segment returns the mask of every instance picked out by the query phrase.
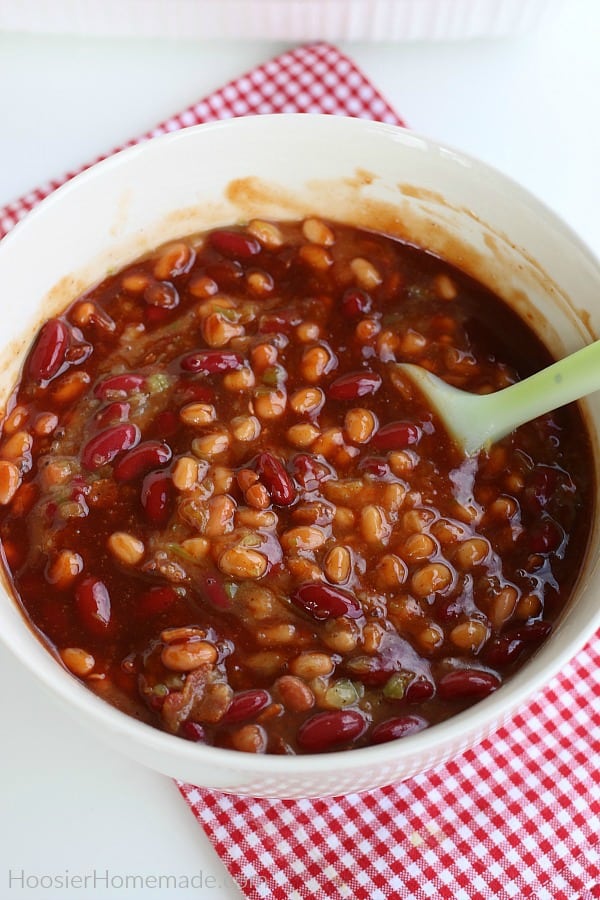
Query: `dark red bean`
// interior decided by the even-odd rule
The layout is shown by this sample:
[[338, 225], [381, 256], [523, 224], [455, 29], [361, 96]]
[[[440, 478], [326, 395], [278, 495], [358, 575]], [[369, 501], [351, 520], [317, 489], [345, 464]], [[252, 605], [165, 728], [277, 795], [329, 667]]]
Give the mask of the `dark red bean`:
[[171, 310], [178, 306], [180, 298], [176, 288], [170, 282], [155, 282], [148, 285], [144, 292], [144, 299], [146, 303], [153, 307], [157, 307], [164, 310]]
[[93, 634], [99, 636], [106, 635], [111, 625], [111, 604], [109, 592], [103, 581], [95, 577], [86, 577], [78, 585], [75, 592], [75, 599], [79, 615], [85, 627]]
[[352, 401], [358, 398], [375, 394], [379, 389], [382, 383], [382, 379], [379, 374], [368, 371], [349, 373], [338, 378], [332, 382], [327, 391], [329, 397], [336, 400], [345, 400]]
[[294, 605], [303, 610], [317, 620], [324, 620], [344, 616], [354, 619], [359, 618], [363, 613], [361, 606], [354, 596], [339, 589], [322, 583], [311, 582], [300, 585], [291, 596], [291, 600]]
[[402, 738], [419, 732], [428, 727], [428, 723], [424, 718], [414, 715], [407, 715], [400, 717], [392, 718], [378, 724], [373, 730], [371, 738], [373, 744], [379, 744]]
[[435, 693], [435, 687], [431, 682], [423, 678], [419, 678], [411, 683], [407, 688], [404, 696], [407, 702], [414, 703], [418, 703], [426, 701], [432, 698]]
[[360, 463], [358, 467], [360, 471], [364, 472], [372, 477], [382, 479], [390, 475], [390, 469], [386, 459], [381, 457], [365, 457]]
[[183, 737], [191, 741], [201, 743], [206, 743], [207, 739], [205, 730], [200, 724], [186, 720], [181, 726], [180, 731]]
[[494, 639], [486, 646], [484, 658], [486, 663], [492, 667], [499, 668], [516, 661], [524, 650], [528, 647], [534, 647], [543, 642], [552, 629], [552, 623], [544, 621], [539, 621], [518, 627], [514, 627]]
[[535, 522], [525, 539], [529, 541], [529, 547], [532, 553], [539, 554], [551, 553], [557, 550], [563, 542], [565, 538], [565, 533], [559, 524], [552, 518], [547, 516]]
[[145, 441], [120, 458], [114, 468], [114, 476], [117, 481], [127, 481], [137, 478], [155, 468], [169, 462], [172, 456], [171, 448], [167, 444], [157, 441]]
[[415, 424], [401, 421], [396, 421], [382, 427], [374, 436], [371, 441], [372, 445], [381, 450], [389, 450], [402, 449], [417, 443], [420, 440], [421, 434], [420, 428]]
[[127, 421], [131, 410], [130, 404], [126, 402], [115, 401], [97, 412], [94, 418], [94, 422], [99, 429], [104, 429], [113, 424]]
[[166, 473], [160, 471], [148, 474], [144, 479], [141, 492], [141, 502], [147, 517], [154, 526], [164, 526], [170, 517], [173, 493], [173, 487], [171, 479]]
[[483, 657], [484, 662], [488, 665], [495, 668], [501, 668], [515, 661], [525, 649], [525, 644], [520, 638], [504, 635], [490, 641], [486, 647]]
[[261, 244], [255, 239], [240, 232], [224, 230], [212, 232], [209, 236], [209, 241], [211, 246], [224, 256], [234, 259], [249, 259], [261, 252]]
[[451, 597], [445, 600], [438, 600], [436, 607], [437, 617], [440, 622], [448, 623], [453, 622], [465, 611], [465, 604], [464, 597], [460, 596], [456, 597]]
[[350, 709], [318, 713], [304, 722], [298, 731], [297, 740], [301, 748], [310, 752], [323, 752], [356, 739], [362, 735], [368, 726], [368, 722], [365, 716], [357, 710]]
[[542, 642], [552, 630], [552, 623], [546, 621], [540, 620], [514, 628], [511, 633], [528, 644], [537, 644]]
[[198, 589], [202, 596], [218, 609], [231, 609], [231, 600], [224, 587], [222, 579], [216, 574], [199, 573], [196, 580]]
[[69, 343], [69, 332], [67, 326], [58, 319], [51, 319], [44, 324], [30, 353], [26, 365], [27, 374], [32, 380], [40, 382], [48, 382], [58, 374], [64, 365]]
[[122, 373], [105, 378], [97, 384], [94, 389], [94, 395], [103, 400], [115, 399], [115, 395], [119, 396], [126, 396], [141, 389], [146, 379], [143, 375], [136, 373]]
[[236, 260], [222, 260], [222, 261], [208, 265], [204, 269], [204, 274], [215, 282], [221, 291], [225, 291], [229, 288], [235, 288], [236, 282], [244, 276], [244, 269], [240, 263]]
[[342, 300], [342, 309], [345, 314], [351, 318], [358, 318], [370, 311], [372, 304], [371, 297], [365, 291], [351, 286], [344, 294]]
[[238, 353], [232, 351], [218, 350], [202, 350], [185, 356], [181, 361], [181, 368], [187, 372], [204, 375], [222, 374], [240, 369], [244, 363], [243, 357]]
[[153, 587], [143, 593], [138, 600], [136, 606], [136, 612], [139, 618], [153, 617], [161, 614], [171, 607], [176, 601], [180, 599], [179, 595], [172, 586], [166, 585]]
[[297, 494], [296, 489], [290, 476], [284, 467], [282, 461], [268, 452], [261, 453], [256, 462], [256, 470], [262, 483], [266, 488], [273, 504], [280, 506], [288, 506], [295, 501]]
[[345, 662], [344, 667], [345, 672], [351, 677], [361, 682], [366, 686], [373, 687], [384, 685], [395, 671], [397, 671], [397, 667], [392, 659], [387, 658], [377, 655], [364, 655], [351, 658]]
[[476, 669], [457, 669], [443, 675], [438, 682], [437, 689], [438, 696], [443, 700], [479, 699], [489, 695], [500, 686], [501, 680], [499, 676], [487, 671]]
[[182, 379], [178, 382], [177, 391], [177, 398], [181, 397], [181, 403], [195, 402], [206, 403], [213, 403], [215, 397], [215, 393], [214, 389], [198, 381], [191, 381], [187, 379]]
[[529, 482], [522, 494], [521, 503], [527, 508], [529, 512], [538, 513], [545, 508], [556, 491], [558, 486], [558, 481], [559, 471], [555, 468], [544, 465], [536, 465], [532, 471]]
[[221, 722], [228, 724], [235, 723], [252, 718], [268, 705], [272, 701], [268, 691], [261, 689], [242, 691], [234, 696]]
[[133, 448], [140, 441], [140, 431], [137, 426], [129, 423], [121, 423], [105, 430], [92, 437], [84, 446], [81, 456], [83, 466], [89, 470], [95, 470], [112, 462], [119, 453]]
[[332, 466], [323, 459], [307, 454], [296, 454], [291, 461], [291, 468], [294, 477], [306, 492], [311, 492], [319, 490], [322, 483], [335, 478], [336, 474]]

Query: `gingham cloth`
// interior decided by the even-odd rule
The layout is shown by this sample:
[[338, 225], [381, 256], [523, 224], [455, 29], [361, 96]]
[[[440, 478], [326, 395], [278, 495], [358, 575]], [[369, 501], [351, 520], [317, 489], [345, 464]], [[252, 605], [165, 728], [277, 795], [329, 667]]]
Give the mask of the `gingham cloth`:
[[[493, 736], [451, 762], [405, 782], [368, 793], [321, 800], [291, 801], [255, 800], [179, 784], [182, 794], [246, 897], [279, 900], [379, 900], [389, 898], [460, 900], [471, 898], [528, 898], [532, 900], [586, 900], [600, 896], [600, 638], [598, 634], [548, 687]], [[319, 43], [288, 52], [243, 76], [129, 144], [194, 124], [239, 115], [279, 112], [320, 112], [351, 115], [400, 123], [398, 116], [351, 62], [330, 45]], [[35, 204], [75, 172], [20, 197], [0, 211], [0, 237]]]

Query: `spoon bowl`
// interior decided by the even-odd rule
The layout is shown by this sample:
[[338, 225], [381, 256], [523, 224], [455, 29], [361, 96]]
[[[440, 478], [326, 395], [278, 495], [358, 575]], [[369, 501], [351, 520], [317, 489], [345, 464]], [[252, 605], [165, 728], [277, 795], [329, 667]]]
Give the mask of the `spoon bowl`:
[[504, 389], [490, 394], [480, 395], [457, 389], [418, 365], [401, 363], [397, 367], [403, 371], [431, 405], [451, 437], [467, 456], [475, 455], [482, 449], [489, 446], [525, 423], [600, 389], [600, 341], [596, 341], [531, 376]]

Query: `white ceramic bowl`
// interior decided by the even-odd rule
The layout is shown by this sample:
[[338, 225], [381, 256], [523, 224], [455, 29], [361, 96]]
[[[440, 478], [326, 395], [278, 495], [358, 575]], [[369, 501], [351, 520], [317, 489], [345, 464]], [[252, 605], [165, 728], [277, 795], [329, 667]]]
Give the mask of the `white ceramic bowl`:
[[[544, 206], [504, 176], [474, 160], [403, 129], [356, 119], [279, 115], [232, 120], [192, 128], [131, 148], [78, 176], [47, 199], [0, 244], [0, 282], [4, 296], [0, 362], [0, 403], [8, 398], [37, 325], [115, 267], [119, 267], [155, 245], [178, 236], [258, 215], [277, 218], [298, 218], [309, 213], [390, 232], [428, 247], [482, 280], [527, 318], [557, 357], [586, 344], [600, 332], [600, 265], [573, 233]], [[363, 749], [298, 757], [253, 755], [194, 744], [135, 721], [93, 695], [55, 661], [30, 630], [6, 587], [0, 590], [0, 636], [16, 657], [36, 674], [42, 685], [98, 736], [141, 763], [194, 784], [255, 796], [288, 798], [332, 795], [363, 790], [412, 776], [463, 751], [497, 728], [532, 694], [550, 680], [600, 625], [598, 527], [595, 523], [588, 554], [568, 610], [545, 645], [506, 685], [476, 705], [443, 723], [403, 740]], [[600, 404], [597, 395], [581, 404], [593, 437], [597, 471]]]

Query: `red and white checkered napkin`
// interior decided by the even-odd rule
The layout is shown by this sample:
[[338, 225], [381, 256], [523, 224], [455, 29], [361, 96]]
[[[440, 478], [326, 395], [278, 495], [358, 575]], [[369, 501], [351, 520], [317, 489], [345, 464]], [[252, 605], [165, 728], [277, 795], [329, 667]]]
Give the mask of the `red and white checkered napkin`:
[[600, 638], [599, 634], [549, 686], [493, 736], [451, 762], [402, 783], [367, 793], [320, 800], [256, 800], [180, 785], [180, 789], [246, 897], [279, 900], [367, 900], [440, 898], [444, 900], [508, 900], [588, 900], [600, 897]]
[[[492, 737], [450, 763], [401, 784], [368, 793], [323, 800], [261, 801], [180, 785], [180, 791], [247, 897], [280, 900], [375, 900], [393, 898], [460, 900], [467, 898], [529, 898], [533, 900], [586, 900], [600, 896], [600, 638], [598, 634], [550, 686]], [[349, 60], [331, 46], [319, 43], [289, 52], [251, 72], [154, 129], [139, 140], [198, 123], [238, 115], [280, 112], [321, 112], [352, 115], [397, 123], [401, 120]], [[0, 211], [0, 236], [5, 233], [37, 202], [70, 176], [31, 192]]]

